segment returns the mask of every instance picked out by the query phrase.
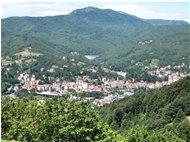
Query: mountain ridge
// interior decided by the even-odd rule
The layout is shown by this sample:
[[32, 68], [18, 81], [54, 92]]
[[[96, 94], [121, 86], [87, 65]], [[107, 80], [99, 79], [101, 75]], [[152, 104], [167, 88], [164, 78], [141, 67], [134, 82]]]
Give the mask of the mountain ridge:
[[145, 22], [146, 23], [148, 23], [154, 25], [181, 25], [185, 24], [185, 25], [189, 24], [189, 23], [183, 20], [179, 20], [175, 19], [175, 20], [157, 19], [151, 19], [141, 18], [132, 14], [129, 14], [125, 12], [121, 11], [116, 11], [112, 9], [103, 9], [90, 6], [86, 7], [74, 10], [71, 12], [67, 14], [62, 15], [46, 16], [34, 16], [36, 17], [32, 16], [15, 16], [4, 18], [1, 19], [3, 20], [11, 18], [22, 18], [20, 17], [29, 18], [40, 18], [44, 17], [42, 18], [49, 17], [62, 17], [81, 14], [87, 13], [98, 12], [98, 11], [105, 12], [112, 12], [112, 14], [115, 13], [120, 14], [124, 16], [130, 16], [134, 18], [138, 18], [136, 19], [141, 20]]
[[189, 23], [183, 20], [172, 20], [158, 19], [145, 19], [143, 20], [153, 25], [189, 25]]
[[[33, 45], [32, 49], [36, 52], [47, 50], [48, 51], [52, 51], [52, 47], [59, 51], [59, 55], [63, 53], [63, 51], [68, 53], [77, 51], [81, 56], [92, 54], [100, 56], [95, 60], [99, 63], [104, 63], [107, 65], [113, 64], [114, 68], [121, 69], [126, 71], [128, 66], [135, 66], [131, 62], [132, 59], [136, 63], [142, 62], [144, 66], [149, 66], [151, 60], [155, 58], [159, 60], [161, 66], [183, 62], [188, 63], [189, 59], [188, 55], [190, 50], [189, 49], [188, 43], [190, 43], [189, 39], [187, 38], [190, 32], [190, 24], [175, 25], [152, 25], [135, 16], [111, 10], [88, 7], [86, 8], [76, 10], [67, 15], [39, 17], [13, 17], [2, 20], [2, 55], [9, 55], [6, 53], [14, 54], [20, 51], [20, 47], [25, 47], [29, 45]], [[141, 43], [146, 40], [153, 41], [151, 44], [142, 45]], [[175, 59], [169, 54], [175, 52]], [[46, 42], [42, 48], [42, 42]], [[166, 41], [161, 37], [164, 37], [168, 40]], [[179, 44], [174, 44], [173, 40], [178, 43]], [[185, 60], [181, 59], [186, 56]], [[168, 51], [166, 55], [165, 49]], [[57, 52], [53, 52], [56, 56]], [[53, 45], [53, 47], [47, 45]]]

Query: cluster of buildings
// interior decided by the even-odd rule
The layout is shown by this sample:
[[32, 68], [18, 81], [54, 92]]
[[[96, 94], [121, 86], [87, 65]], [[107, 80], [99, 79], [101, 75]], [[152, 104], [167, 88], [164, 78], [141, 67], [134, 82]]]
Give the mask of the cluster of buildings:
[[62, 93], [63, 91], [74, 90], [78, 92], [86, 91], [87, 92], [98, 92], [107, 91], [102, 89], [104, 88], [97, 86], [90, 80], [89, 76], [84, 76], [81, 78], [79, 78], [75, 81], [77, 82], [62, 81], [64, 82], [55, 82], [51, 84], [39, 84], [40, 80], [37, 80], [35, 77], [35, 75], [32, 75], [30, 78], [29, 74], [20, 74], [20, 77], [19, 75], [18, 80], [20, 80], [21, 84], [24, 84], [21, 87], [22, 89], [26, 89], [30, 91], [30, 90], [35, 89], [37, 91], [41, 92], [46, 91], [53, 92]]
[[99, 107], [103, 106], [107, 104], [111, 104], [110, 103], [120, 99], [122, 99], [126, 97], [135, 94], [132, 92], [126, 92], [122, 95], [116, 94], [112, 94], [102, 97], [104, 98], [98, 99], [94, 99], [92, 102], [93, 106], [95, 107]]
[[[168, 80], [166, 81], [152, 83], [148, 82], [142, 80], [138, 82], [133, 81], [119, 80], [120, 79], [114, 80], [110, 80], [106, 78], [102, 78], [100, 82], [96, 79], [90, 79], [90, 77], [86, 75], [87, 76], [77, 77], [77, 78], [75, 82], [64, 81], [60, 81], [58, 80], [54, 82], [51, 84], [40, 84], [41, 80], [36, 79], [35, 75], [30, 76], [29, 74], [25, 73], [20, 74], [18, 78], [19, 79], [21, 83], [20, 87], [17, 86], [16, 90], [21, 89], [26, 89], [30, 92], [33, 88], [38, 95], [55, 96], [53, 97], [58, 96], [61, 94], [67, 93], [73, 90], [77, 92], [102, 92], [106, 95], [101, 98], [97, 99], [93, 98], [92, 102], [94, 106], [102, 106], [106, 104], [108, 104], [116, 100], [121, 99], [127, 96], [132, 95], [133, 95], [134, 89], [144, 88], [148, 89], [152, 89], [159, 88], [163, 86], [168, 85], [184, 77], [189, 76], [190, 76], [190, 72], [175, 72], [171, 71], [171, 66], [165, 66], [167, 67], [157, 69], [154, 71], [149, 71], [148, 73], [153, 76], [156, 76], [162, 78], [167, 77]], [[125, 90], [121, 96], [117, 93], [113, 93], [113, 90], [119, 88]], [[182, 66], [176, 66], [175, 68], [184, 67]], [[121, 72], [122, 74], [123, 76], [123, 72]]]
[[151, 40], [147, 40], [138, 42], [138, 44], [142, 45], [147, 44], [149, 44], [153, 42], [153, 40], [149, 39]]
[[184, 77], [189, 76], [190, 76], [190, 72], [182, 71], [184, 72], [175, 71], [175, 72], [171, 70], [181, 69], [182, 68], [187, 68], [185, 69], [190, 70], [190, 65], [186, 65], [183, 63], [180, 65], [176, 65], [172, 67], [173, 66], [169, 65], [165, 67], [159, 68], [153, 71], [149, 71], [148, 73], [153, 76], [156, 76], [160, 78], [167, 78], [168, 80], [167, 82], [163, 82], [164, 84], [162, 85], [167, 85], [172, 83]]
[[122, 80], [109, 80], [105, 78], [102, 78], [101, 83], [102, 84], [98, 84], [96, 79], [94, 80], [90, 79], [89, 76], [77, 77], [76, 82], [62, 81], [58, 81], [51, 84], [39, 84], [40, 80], [35, 79], [35, 75], [29, 76], [29, 74], [22, 74], [18, 77], [18, 81], [19, 79], [23, 85], [20, 88], [30, 90], [34, 89], [37, 91], [41, 92], [46, 91], [53, 92], [62, 93], [63, 91], [74, 90], [77, 92], [103, 92], [107, 93], [111, 92], [113, 88], [125, 88], [129, 90], [133, 89], [144, 88], [154, 89], [155, 88], [159, 88], [165, 85], [168, 85], [186, 76], [190, 76], [190, 71], [189, 73], [185, 73], [173, 72], [169, 70], [166, 69], [168, 68], [160, 68], [155, 71], [149, 72], [151, 75], [155, 75], [161, 78], [166, 75], [168, 79], [168, 81], [157, 82], [153, 83], [146, 82], [142, 80], [138, 82], [134, 82]]

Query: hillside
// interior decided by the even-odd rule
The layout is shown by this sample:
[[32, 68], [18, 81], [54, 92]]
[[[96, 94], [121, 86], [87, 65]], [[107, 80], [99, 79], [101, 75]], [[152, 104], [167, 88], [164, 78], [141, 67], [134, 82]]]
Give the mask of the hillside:
[[[152, 59], [158, 59], [159, 61], [158, 67], [159, 66], [163, 67], [163, 66], [179, 64], [183, 62], [187, 64], [189, 64], [190, 60], [189, 51], [190, 51], [189, 46], [190, 37], [189, 33], [183, 32], [179, 33], [169, 33], [166, 35], [156, 37], [158, 38], [153, 38], [153, 36], [139, 42], [135, 42], [132, 44], [128, 45], [127, 49], [126, 46], [122, 46], [117, 48], [113, 48], [108, 51], [105, 55], [102, 60], [103, 60], [108, 64], [115, 66], [115, 68], [120, 68], [123, 66], [124, 70], [130, 71], [129, 70], [129, 68], [134, 66], [134, 64], [139, 63], [143, 65], [142, 67], [146, 66], [150, 66]], [[162, 26], [163, 30], [166, 30], [166, 28]], [[121, 64], [116, 64], [116, 63], [120, 63]]]
[[[167, 24], [167, 22], [174, 23], [166, 20], [148, 20], [124, 13], [119, 12], [108, 9], [100, 9], [92, 7], [86, 7], [88, 8], [78, 9], [67, 15], [40, 17], [13, 17], [2, 19], [2, 56], [12, 55], [16, 53], [21, 52], [23, 47], [30, 46], [32, 47], [33, 52], [38, 52], [45, 55], [49, 55], [49, 53], [54, 56], [67, 54], [71, 52], [77, 52], [82, 56], [91, 54], [92, 55], [100, 55], [97, 59], [97, 63], [103, 63], [109, 66], [113, 66], [113, 69], [128, 71], [127, 66], [133, 66], [140, 61], [145, 66], [151, 63], [152, 58], [158, 59], [161, 66], [172, 64], [183, 63], [181, 62], [189, 63], [190, 57], [188, 56], [190, 53], [190, 47], [188, 46], [190, 43], [190, 25], [182, 21], [175, 21], [176, 24]], [[146, 41], [153, 41], [150, 43], [146, 43]], [[175, 53], [175, 57], [172, 57], [173, 53]], [[135, 62], [130, 63], [131, 59]], [[185, 60], [181, 59], [185, 56]], [[155, 23], [157, 23], [155, 27]]]
[[137, 94], [115, 102], [109, 105], [105, 106], [100, 109], [102, 119], [114, 129], [119, 131], [122, 135], [128, 134], [130, 129], [138, 126], [146, 128], [149, 132], [167, 130], [171, 131], [176, 132], [184, 139], [188, 142], [190, 141], [190, 135], [189, 131], [190, 127], [190, 123], [189, 119], [190, 113], [190, 76], [168, 86], [164, 87], [147, 94]]

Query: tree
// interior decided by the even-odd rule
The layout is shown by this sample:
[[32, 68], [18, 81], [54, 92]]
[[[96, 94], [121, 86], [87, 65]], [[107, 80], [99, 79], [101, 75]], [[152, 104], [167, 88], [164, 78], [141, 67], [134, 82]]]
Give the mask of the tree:
[[183, 138], [188, 142], [190, 142], [190, 130], [189, 132], [190, 128], [190, 125], [189, 120], [185, 119], [181, 122], [177, 124], [179, 125], [174, 125], [174, 128], [178, 128], [177, 129], [181, 137]]
[[65, 96], [60, 98], [48, 99], [45, 103], [41, 104], [36, 100], [30, 100], [26, 98], [20, 99], [15, 99], [3, 98], [2, 105], [2, 131], [2, 137], [9, 140], [14, 139], [20, 141], [29, 141], [33, 142], [44, 141], [53, 141], [57, 142], [61, 141], [72, 142], [94, 142], [98, 141], [107, 142], [115, 142], [124, 140], [124, 138], [115, 132], [110, 129], [108, 125], [102, 123], [96, 111], [90, 108], [89, 104], [81, 99], [75, 100], [70, 99], [66, 94]]
[[183, 121], [186, 117], [185, 113], [181, 110], [183, 109], [179, 109], [176, 116], [174, 120], [174, 123], [178, 123]]
[[127, 142], [170, 142], [168, 141], [177, 142], [184, 142], [186, 141], [178, 137], [178, 135], [176, 133], [167, 131], [168, 130], [164, 130], [159, 132], [155, 131], [149, 132], [145, 127], [139, 126], [138, 125], [134, 127], [135, 128], [130, 129], [127, 135]]
[[31, 94], [27, 91], [29, 90], [23, 89], [17, 91], [16, 90], [15, 95], [20, 98], [26, 97], [29, 97], [30, 95]]
[[114, 117], [115, 115], [114, 119], [120, 128], [121, 125], [121, 123], [123, 116], [123, 111], [119, 109], [117, 109], [116, 108], [115, 113]]

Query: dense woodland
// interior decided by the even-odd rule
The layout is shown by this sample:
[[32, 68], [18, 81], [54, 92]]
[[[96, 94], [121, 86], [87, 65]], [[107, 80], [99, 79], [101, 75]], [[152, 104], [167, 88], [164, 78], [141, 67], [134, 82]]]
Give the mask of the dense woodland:
[[125, 135], [130, 133], [130, 129], [136, 127], [142, 127], [149, 132], [155, 131], [157, 132], [164, 131], [168, 131], [178, 133], [180, 137], [189, 142], [190, 140], [190, 111], [190, 76], [184, 79], [172, 84], [172, 85], [164, 87], [147, 94], [137, 94], [115, 102], [109, 105], [102, 107], [100, 110], [103, 121], [110, 125], [110, 127], [122, 134]]

